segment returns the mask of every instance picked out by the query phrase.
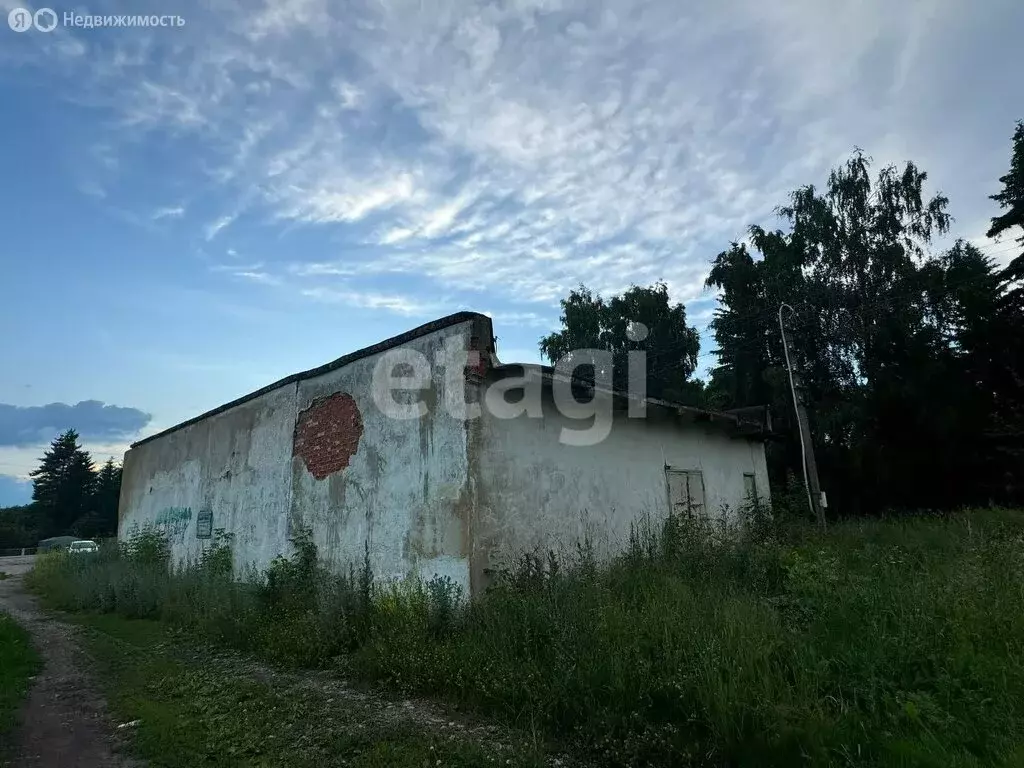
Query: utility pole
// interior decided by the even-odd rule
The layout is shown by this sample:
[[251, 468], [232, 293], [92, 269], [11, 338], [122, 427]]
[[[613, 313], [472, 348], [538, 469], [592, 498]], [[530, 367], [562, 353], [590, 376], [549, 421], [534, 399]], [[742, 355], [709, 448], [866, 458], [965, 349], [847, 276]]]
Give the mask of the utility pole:
[[821, 490], [807, 412], [803, 397], [803, 390], [799, 380], [799, 373], [794, 371], [789, 354], [790, 341], [783, 322], [782, 314], [784, 308], [793, 313], [793, 307], [784, 303], [779, 306], [778, 316], [786, 366], [790, 383], [801, 446], [803, 472], [808, 499], [809, 509], [822, 528], [826, 526], [824, 510], [826, 505], [825, 497]]

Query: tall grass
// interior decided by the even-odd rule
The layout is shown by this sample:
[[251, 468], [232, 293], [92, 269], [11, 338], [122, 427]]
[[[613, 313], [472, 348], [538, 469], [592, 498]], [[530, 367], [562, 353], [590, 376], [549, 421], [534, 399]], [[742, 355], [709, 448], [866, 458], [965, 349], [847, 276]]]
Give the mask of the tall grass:
[[82, 612], [116, 613], [128, 618], [164, 620], [171, 628], [283, 664], [298, 666], [323, 666], [357, 646], [359, 635], [367, 635], [366, 618], [370, 612], [369, 575], [353, 571], [345, 578], [326, 572], [318, 561], [316, 550], [307, 533], [299, 533], [293, 540], [295, 552], [291, 558], [277, 557], [266, 572], [233, 573], [231, 537], [220, 530], [198, 561], [172, 566], [167, 540], [155, 530], [141, 530], [123, 542], [102, 546], [95, 556], [57, 552], [41, 555], [26, 582], [54, 609]]
[[18, 720], [18, 714], [32, 678], [41, 666], [40, 659], [27, 631], [15, 622], [13, 618], [6, 613], [0, 611], [0, 760], [4, 759], [11, 746], [13, 732]]
[[597, 564], [584, 546], [572, 561], [527, 554], [480, 599], [466, 605], [450, 582], [375, 585], [367, 565], [340, 578], [325, 575], [307, 538], [298, 537], [294, 555], [244, 582], [232, 579], [221, 554], [218, 569], [202, 563], [169, 573], [165, 560], [133, 553], [131, 544], [90, 561], [61, 556], [42, 559], [32, 581], [58, 607], [157, 617], [190, 632], [282, 662], [316, 666], [343, 660], [355, 673], [404, 691], [441, 695], [474, 709], [578, 746], [592, 763], [612, 765], [863, 765], [938, 766], [1024, 765], [1024, 520], [1018, 512], [981, 512], [957, 516], [844, 523], [824, 533], [808, 528], [781, 529], [761, 516], [737, 530], [714, 530], [674, 517], [658, 532], [637, 532], [628, 551], [611, 563]]

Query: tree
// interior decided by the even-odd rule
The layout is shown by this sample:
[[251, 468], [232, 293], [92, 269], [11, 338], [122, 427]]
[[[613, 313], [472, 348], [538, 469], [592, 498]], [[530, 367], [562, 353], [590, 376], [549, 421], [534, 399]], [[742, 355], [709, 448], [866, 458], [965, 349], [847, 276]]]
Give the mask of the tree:
[[859, 151], [831, 174], [822, 190], [809, 185], [796, 190], [778, 211], [789, 231], [750, 227], [750, 246], [735, 244], [715, 258], [707, 284], [720, 290], [720, 305], [713, 323], [720, 363], [712, 374], [710, 389], [722, 404], [739, 406], [772, 402], [787, 440], [770, 451], [769, 460], [775, 480], [798, 471], [800, 459], [779, 338], [777, 311], [784, 301], [796, 310], [785, 318], [792, 337], [791, 357], [802, 373], [823, 483], [834, 506], [849, 514], [892, 507], [941, 507], [989, 500], [1000, 461], [991, 436], [997, 421], [993, 385], [1001, 351], [991, 343], [1001, 325], [994, 308], [1000, 305], [1001, 282], [991, 263], [975, 248], [962, 242], [939, 256], [929, 250], [933, 236], [949, 232], [948, 198], [924, 194], [927, 175], [911, 163], [872, 172], [870, 159]]
[[0, 508], [0, 549], [18, 548], [35, 546], [39, 538], [38, 520], [30, 505]]
[[[1024, 334], [1021, 330], [1024, 326], [1024, 249], [999, 273], [1003, 295], [988, 329], [992, 345], [1001, 352], [993, 363], [991, 387], [994, 393], [997, 421], [992, 433], [1009, 467], [1004, 473], [1005, 494], [1016, 501], [1024, 499], [1024, 472], [1021, 468], [1024, 464]], [[993, 218], [987, 236], [996, 238], [1010, 231], [1019, 230], [1016, 242], [1024, 247], [1024, 121], [1017, 123], [1013, 137], [1009, 172], [1000, 178], [1002, 190], [991, 197], [1006, 212]]]
[[30, 474], [33, 479], [33, 506], [40, 519], [40, 526], [47, 535], [60, 535], [70, 530], [73, 523], [91, 512], [96, 481], [96, 475], [91, 458], [78, 442], [78, 433], [70, 428], [53, 440], [49, 449], [43, 456], [39, 467]]
[[122, 468], [114, 463], [110, 457], [98, 472], [94, 494], [93, 509], [95, 513], [95, 525], [88, 531], [88, 535], [95, 537], [107, 537], [116, 535], [118, 520], [118, 509], [122, 472]]
[[612, 381], [615, 388], [624, 391], [628, 389], [628, 352], [641, 350], [646, 353], [647, 395], [682, 402], [695, 402], [699, 397], [702, 384], [690, 379], [696, 368], [699, 349], [699, 335], [695, 328], [687, 325], [684, 305], [670, 302], [667, 284], [657, 283], [649, 287], [634, 286], [620, 295], [605, 299], [581, 285], [562, 301], [561, 330], [544, 337], [539, 344], [542, 354], [553, 363], [564, 358], [571, 360], [582, 350], [600, 350], [612, 353]]
[[[1005, 213], [992, 218], [990, 228], [987, 233], [988, 237], [995, 238], [1014, 228], [1020, 228], [1021, 232], [1015, 241], [1024, 247], [1024, 121], [1019, 121], [1016, 126], [1012, 141], [1011, 162], [1009, 172], [998, 179], [1003, 186], [1001, 191], [990, 198], [999, 204], [1000, 209], [1008, 209]], [[1015, 284], [1013, 292], [1017, 297], [1024, 289], [1019, 285], [1024, 279], [1024, 249], [1021, 253], [1012, 259], [1001, 275], [1002, 279], [1011, 284]]]

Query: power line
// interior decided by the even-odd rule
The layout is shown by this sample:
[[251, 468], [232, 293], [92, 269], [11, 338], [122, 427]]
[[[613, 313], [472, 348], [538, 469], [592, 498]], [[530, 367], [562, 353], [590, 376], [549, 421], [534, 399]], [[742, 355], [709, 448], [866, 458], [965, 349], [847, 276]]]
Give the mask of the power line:
[[994, 256], [1020, 249], [1024, 253], [1024, 245], [1017, 244], [1019, 245], [1010, 246], [999, 250], [985, 252], [982, 248], [976, 246], [981, 253], [986, 256]]

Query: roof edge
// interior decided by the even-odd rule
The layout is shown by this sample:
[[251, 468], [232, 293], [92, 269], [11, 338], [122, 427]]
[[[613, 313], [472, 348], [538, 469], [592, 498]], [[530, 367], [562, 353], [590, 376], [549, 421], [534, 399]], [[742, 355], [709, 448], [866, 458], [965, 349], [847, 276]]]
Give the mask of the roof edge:
[[468, 321], [482, 319], [491, 322], [491, 318], [481, 313], [470, 311], [461, 311], [432, 321], [367, 347], [357, 350], [318, 367], [290, 375], [250, 393], [149, 436], [132, 443], [130, 449], [146, 444], [255, 399], [263, 395], [292, 383], [322, 375], [369, 356], [384, 352], [439, 330]]
[[[559, 373], [554, 366], [534, 363], [501, 363], [491, 368], [492, 372], [500, 376], [505, 376], [516, 370], [524, 372], [531, 371], [539, 373], [543, 382], [549, 386], [557, 380], [583, 386], [594, 392], [598, 392], [618, 399], [636, 401], [675, 411], [681, 414], [687, 413], [697, 418], [727, 423], [743, 432], [743, 436], [754, 437], [767, 435], [773, 433], [769, 406], [755, 406], [747, 408], [720, 410], [711, 409], [653, 397], [641, 396], [615, 388], [595, 386], [594, 382], [585, 378], [571, 377]], [[761, 418], [754, 418], [756, 413]]]

